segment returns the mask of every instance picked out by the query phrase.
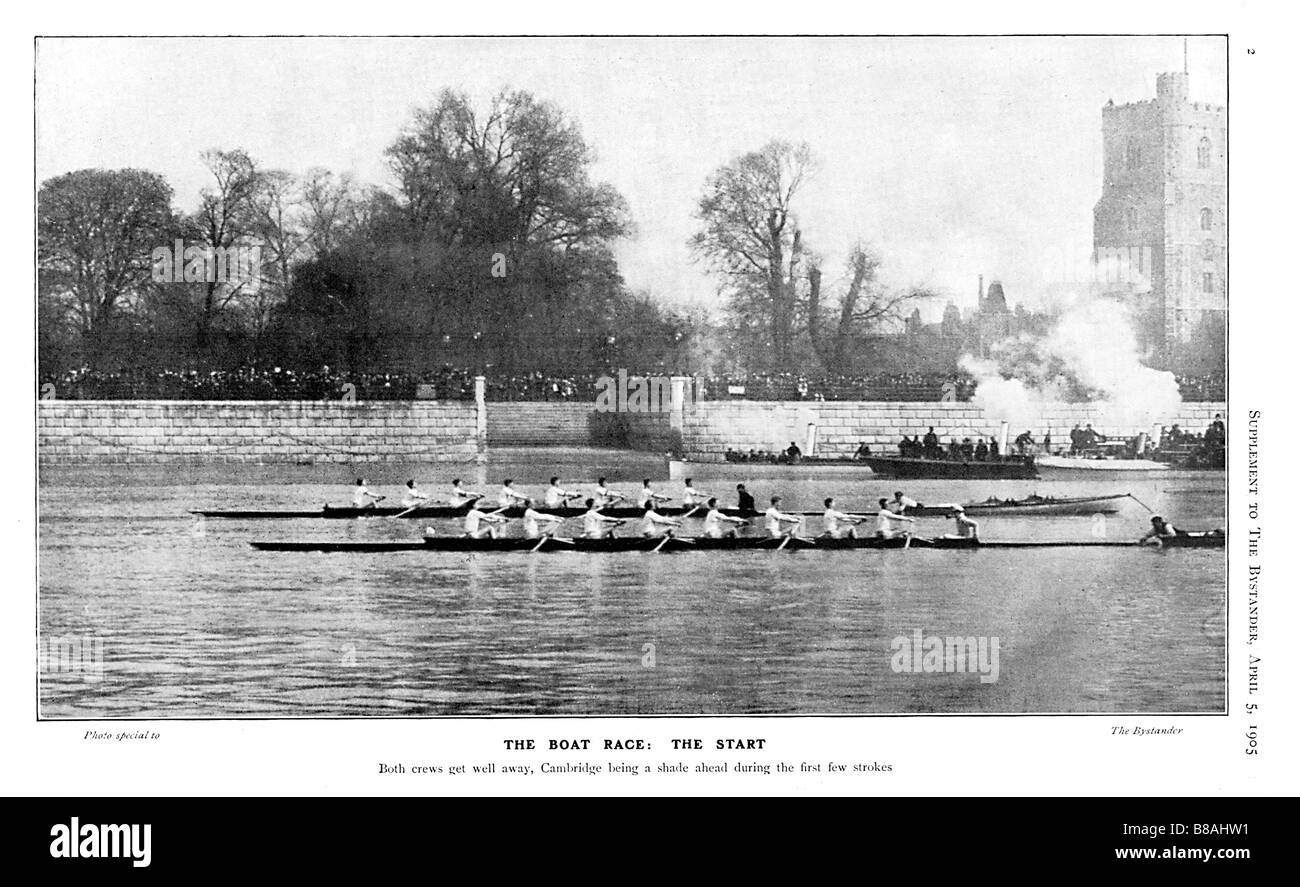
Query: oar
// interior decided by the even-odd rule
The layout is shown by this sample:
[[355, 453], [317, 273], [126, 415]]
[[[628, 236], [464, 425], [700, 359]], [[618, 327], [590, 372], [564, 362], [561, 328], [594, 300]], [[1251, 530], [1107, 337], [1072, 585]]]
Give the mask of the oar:
[[699, 510], [701, 506], [697, 505], [692, 508], [679, 519], [683, 520], [689, 518]]
[[1127, 496], [1132, 499], [1144, 508], [1150, 513], [1155, 513], [1154, 509], [1152, 509], [1132, 494], [1128, 492]]
[[671, 535], [666, 534], [660, 543], [652, 549], [652, 553], [656, 553], [660, 551], [666, 544], [669, 540], [673, 538]]
[[401, 518], [415, 511], [426, 507], [430, 507], [433, 503], [426, 501], [421, 501], [407, 509], [393, 516], [394, 519]]

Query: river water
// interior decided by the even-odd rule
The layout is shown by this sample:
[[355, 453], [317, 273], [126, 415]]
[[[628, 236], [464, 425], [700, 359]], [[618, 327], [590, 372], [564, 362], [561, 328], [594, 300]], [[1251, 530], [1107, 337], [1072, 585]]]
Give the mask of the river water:
[[[309, 554], [256, 552], [250, 539], [404, 539], [418, 536], [426, 522], [388, 519], [251, 521], [197, 520], [188, 512], [200, 508], [308, 508], [347, 503], [356, 468], [345, 466], [220, 466], [184, 467], [43, 468], [39, 489], [39, 710], [45, 718], [178, 718], [493, 715], [1028, 713], [1067, 712], [1218, 712], [1224, 710], [1225, 551], [1094, 549], [623, 554]], [[984, 519], [980, 534], [987, 539], [1131, 539], [1145, 530], [1150, 507], [1190, 530], [1224, 525], [1223, 474], [1205, 473], [1152, 479], [1063, 482], [913, 481], [902, 487], [920, 502], [971, 501], [993, 496], [1130, 492], [1137, 496], [1109, 517]], [[579, 486], [604, 473], [629, 493], [648, 475], [668, 494], [681, 494], [660, 462], [640, 453], [536, 450], [495, 452], [483, 475], [464, 465], [465, 478], [490, 485], [510, 475], [522, 489], [539, 491], [552, 472]], [[843, 507], [866, 509], [901, 483], [848, 472], [729, 466], [696, 483], [734, 505], [734, 482], [743, 479], [761, 502], [777, 491], [789, 510], [813, 510], [829, 494]], [[984, 639], [986, 668], [941, 672], [900, 665], [898, 648], [917, 634]], [[372, 466], [366, 479], [393, 495], [410, 475], [433, 491], [453, 473], [446, 468]], [[937, 536], [952, 524], [926, 518], [918, 532]], [[82, 652], [69, 665], [68, 642]]]

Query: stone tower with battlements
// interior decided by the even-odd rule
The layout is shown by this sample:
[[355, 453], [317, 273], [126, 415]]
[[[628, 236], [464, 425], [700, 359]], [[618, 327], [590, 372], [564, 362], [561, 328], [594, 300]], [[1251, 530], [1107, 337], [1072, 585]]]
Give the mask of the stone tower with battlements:
[[1155, 99], [1119, 105], [1107, 102], [1102, 111], [1104, 172], [1102, 194], [1094, 210], [1094, 257], [1098, 293], [1126, 297], [1140, 321], [1139, 339], [1151, 362], [1165, 366], [1177, 366], [1190, 346], [1222, 325], [1226, 308], [1226, 115], [1223, 107], [1190, 101], [1187, 72], [1158, 74]]

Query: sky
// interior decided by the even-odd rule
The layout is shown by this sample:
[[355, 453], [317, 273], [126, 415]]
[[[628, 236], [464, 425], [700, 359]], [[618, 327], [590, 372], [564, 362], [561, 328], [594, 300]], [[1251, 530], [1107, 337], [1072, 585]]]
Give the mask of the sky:
[[[560, 106], [579, 126], [596, 157], [591, 176], [614, 185], [628, 200], [636, 232], [616, 246], [627, 285], [676, 305], [717, 307], [716, 282], [685, 245], [699, 223], [693, 216], [707, 176], [719, 166], [775, 138], [808, 142], [817, 166], [793, 204], [806, 242], [823, 257], [829, 287], [838, 279], [853, 243], [869, 243], [883, 258], [882, 279], [888, 286], [928, 286], [940, 294], [922, 313], [936, 320], [948, 299], [965, 308], [976, 304], [978, 275], [1003, 281], [1009, 302], [1040, 307], [1064, 262], [1090, 252], [1092, 209], [1101, 191], [1101, 106], [1153, 98], [1157, 73], [1183, 68], [1184, 42], [1181, 37], [751, 38], [290, 38], [42, 39], [37, 48], [37, 179], [85, 168], [141, 168], [160, 173], [172, 184], [178, 209], [193, 210], [208, 176], [199, 156], [206, 149], [242, 147], [264, 166], [301, 173], [315, 166], [352, 174], [365, 184], [392, 185], [382, 152], [443, 87], [465, 91], [481, 105], [504, 87], [525, 89]], [[1226, 48], [1222, 38], [1190, 38], [1186, 48], [1192, 100], [1226, 104]]]

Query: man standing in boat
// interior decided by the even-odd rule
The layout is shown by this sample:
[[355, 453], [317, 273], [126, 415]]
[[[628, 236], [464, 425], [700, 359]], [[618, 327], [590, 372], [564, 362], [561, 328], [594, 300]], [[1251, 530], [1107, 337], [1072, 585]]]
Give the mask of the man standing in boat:
[[724, 524], [732, 524], [737, 526], [748, 525], [749, 522], [743, 519], [731, 517], [722, 513], [717, 506], [717, 498], [710, 498], [707, 502], [708, 511], [704, 523], [704, 535], [710, 538], [737, 538], [737, 529], [723, 530]]
[[848, 514], [834, 509], [834, 498], [826, 498], [824, 502], [823, 525], [823, 532], [821, 538], [839, 539], [844, 538], [857, 538], [855, 526], [862, 523], [863, 519], [854, 517]]
[[386, 497], [374, 494], [369, 491], [364, 478], [358, 478], [353, 493], [353, 507], [358, 509], [375, 507], [381, 501]]
[[548, 488], [544, 497], [544, 503], [547, 508], [555, 508], [567, 506], [569, 500], [579, 498], [581, 494], [577, 492], [564, 490], [558, 486], [559, 477], [551, 477]]
[[914, 519], [901, 514], [897, 514], [890, 510], [887, 499], [881, 498], [879, 502], [879, 507], [875, 530], [875, 534], [878, 538], [887, 539], [897, 538], [908, 535], [911, 531], [904, 525], [916, 523]]
[[594, 498], [588, 498], [585, 502], [587, 510], [583, 516], [584, 538], [593, 539], [607, 538], [613, 535], [613, 530], [625, 521], [604, 516], [598, 509]]
[[737, 485], [737, 498], [738, 496], [737, 510], [743, 515], [756, 515], [757, 511], [754, 497], [747, 490], [743, 483]]
[[781, 538], [788, 535], [793, 535], [803, 519], [798, 516], [784, 513], [779, 510], [778, 505], [782, 500], [780, 496], [773, 496], [770, 501], [770, 506], [765, 513], [765, 527], [770, 537], [775, 538]]

